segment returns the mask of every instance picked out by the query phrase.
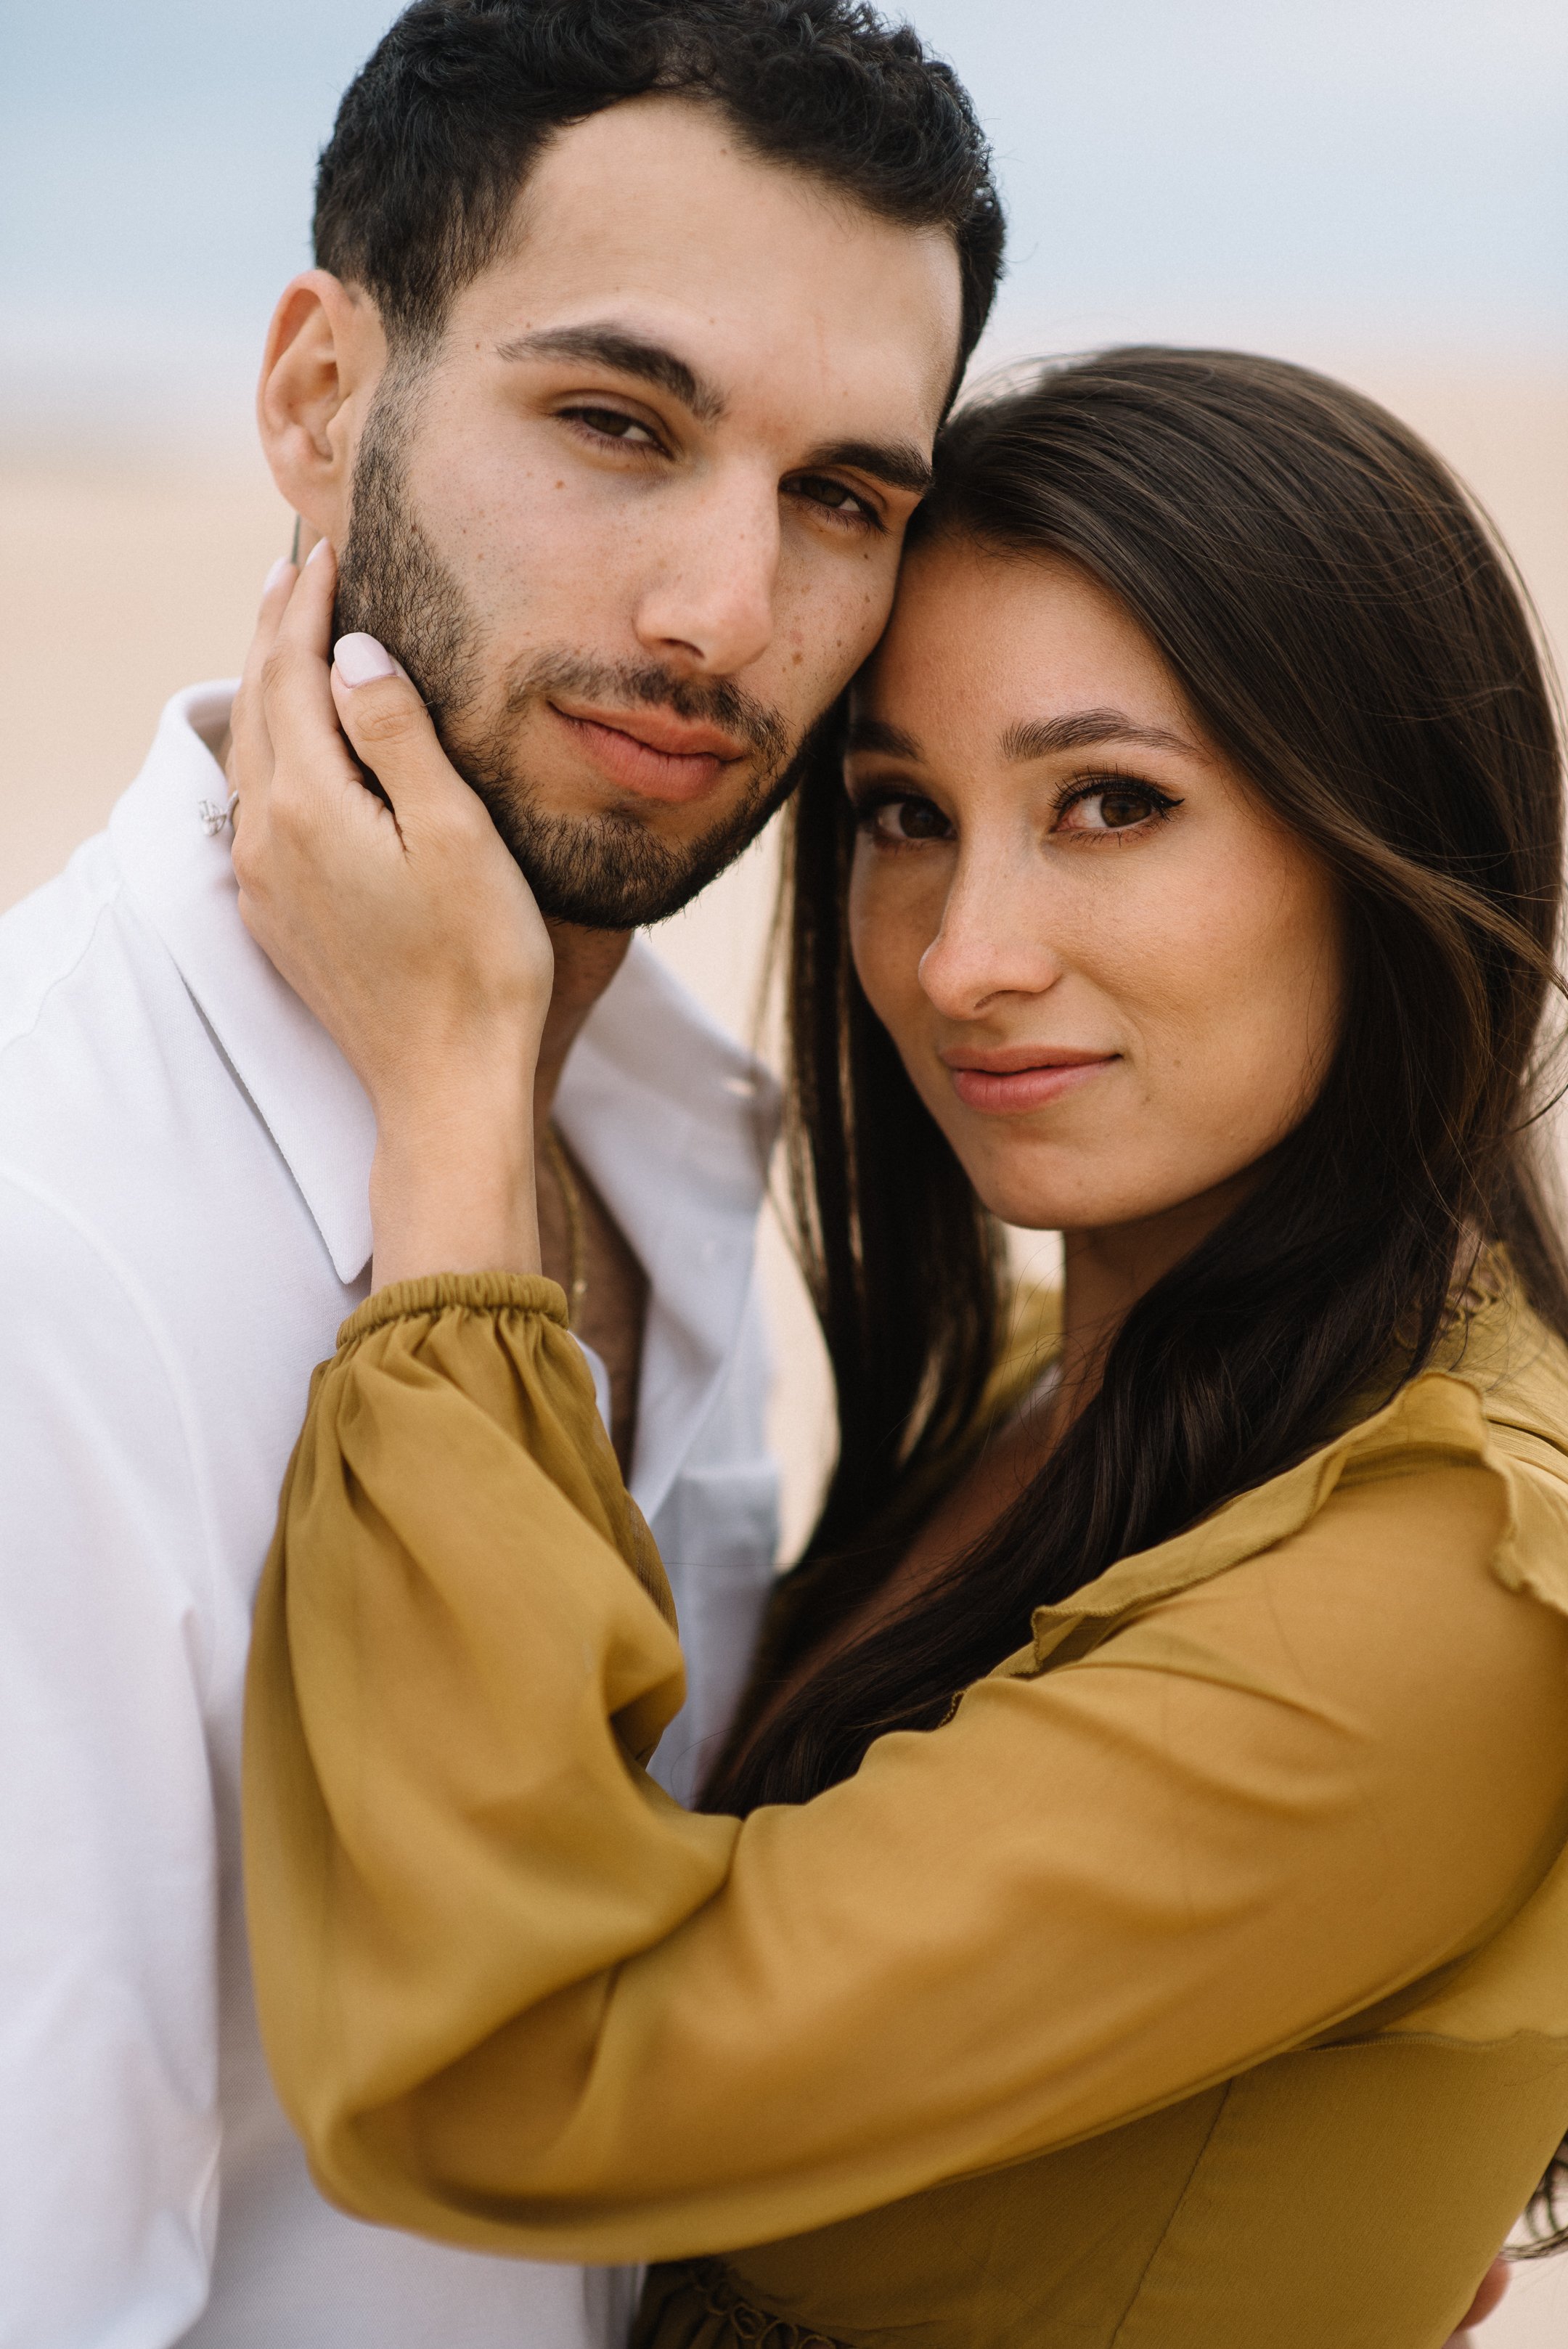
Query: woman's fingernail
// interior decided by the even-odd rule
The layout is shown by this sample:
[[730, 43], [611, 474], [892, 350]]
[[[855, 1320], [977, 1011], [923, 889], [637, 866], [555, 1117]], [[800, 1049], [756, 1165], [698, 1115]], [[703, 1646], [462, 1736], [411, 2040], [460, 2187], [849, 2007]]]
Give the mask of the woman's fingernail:
[[380, 642], [369, 634], [354, 632], [337, 639], [334, 652], [334, 664], [337, 673], [347, 686], [353, 688], [400, 673], [398, 665]]
[[327, 555], [330, 551], [330, 541], [323, 537], [313, 546], [306, 559], [306, 565], [314, 564]]
[[264, 583], [264, 596], [270, 594], [294, 568], [288, 557], [281, 556], [271, 565]]

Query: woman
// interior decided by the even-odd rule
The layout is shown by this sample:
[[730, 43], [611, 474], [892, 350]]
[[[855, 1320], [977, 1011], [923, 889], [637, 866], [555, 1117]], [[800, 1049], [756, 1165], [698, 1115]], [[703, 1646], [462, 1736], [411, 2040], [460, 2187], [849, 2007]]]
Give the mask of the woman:
[[[249, 922], [362, 1072], [379, 1114], [375, 1294], [316, 1383], [257, 1615], [247, 1764], [253, 1929], [263, 2022], [283, 2095], [327, 2192], [365, 2215], [494, 2251], [653, 2262], [637, 2337], [646, 2349], [794, 2343], [1422, 2349], [1449, 2334], [1568, 2122], [1568, 1283], [1530, 1164], [1529, 1086], [1557, 931], [1560, 750], [1528, 624], [1504, 561], [1438, 462], [1368, 402], [1295, 368], [1225, 355], [1131, 350], [1056, 371], [950, 427], [887, 640], [853, 698], [844, 772], [808, 785], [795, 818], [794, 1008], [799, 1193], [840, 1394], [842, 1455], [807, 1560], [784, 1584], [753, 1692], [697, 1816], [663, 1798], [639, 1767], [679, 1701], [680, 1665], [659, 1566], [624, 1493], [554, 1285], [540, 1281], [525, 1112], [548, 958], [520, 877], [438, 760], [386, 810], [331, 775], [332, 744], [242, 782], [237, 864]], [[994, 1217], [1065, 1236], [1060, 1336], [1002, 1336]], [[421, 723], [405, 682], [337, 679], [336, 709], [352, 743]], [[323, 564], [280, 625], [326, 650], [330, 586]]]

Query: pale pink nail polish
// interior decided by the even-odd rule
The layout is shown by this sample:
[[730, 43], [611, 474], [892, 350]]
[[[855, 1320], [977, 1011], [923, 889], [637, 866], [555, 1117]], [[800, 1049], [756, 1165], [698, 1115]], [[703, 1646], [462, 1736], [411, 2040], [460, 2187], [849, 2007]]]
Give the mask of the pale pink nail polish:
[[293, 566], [288, 557], [281, 556], [271, 565], [264, 583], [264, 597], [273, 590], [291, 570]]
[[346, 686], [354, 688], [400, 673], [398, 665], [379, 640], [365, 633], [355, 632], [347, 635], [337, 640], [334, 652], [334, 667]]
[[306, 565], [316, 563], [319, 559], [324, 558], [330, 549], [330, 541], [323, 537], [313, 546], [306, 559]]

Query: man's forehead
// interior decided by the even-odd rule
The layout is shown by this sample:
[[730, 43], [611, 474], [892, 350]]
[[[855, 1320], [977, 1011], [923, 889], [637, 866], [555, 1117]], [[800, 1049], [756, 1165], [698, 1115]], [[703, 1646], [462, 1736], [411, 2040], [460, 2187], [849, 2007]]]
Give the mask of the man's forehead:
[[818, 398], [879, 396], [877, 405], [924, 414], [928, 438], [950, 381], [960, 331], [961, 296], [957, 250], [947, 232], [893, 223], [796, 172], [748, 153], [712, 107], [660, 98], [623, 103], [559, 134], [540, 160], [519, 201], [514, 237], [471, 294], [496, 345], [514, 351], [556, 336], [557, 357], [589, 356], [566, 347], [572, 337], [623, 332], [667, 350], [699, 385], [708, 406], [730, 406], [768, 378], [778, 391], [812, 381]]

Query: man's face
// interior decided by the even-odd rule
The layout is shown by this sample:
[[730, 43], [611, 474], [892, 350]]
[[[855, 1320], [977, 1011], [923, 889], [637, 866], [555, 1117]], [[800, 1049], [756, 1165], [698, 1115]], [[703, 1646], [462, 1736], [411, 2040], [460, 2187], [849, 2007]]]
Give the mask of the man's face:
[[654, 98], [617, 106], [557, 136], [528, 179], [509, 249], [455, 300], [439, 346], [411, 365], [394, 357], [376, 390], [357, 451], [337, 621], [388, 641], [430, 700], [450, 754], [483, 798], [551, 916], [623, 929], [672, 913], [738, 853], [787, 792], [805, 740], [878, 639], [891, 605], [904, 525], [919, 499], [958, 348], [961, 281], [950, 237], [893, 225], [743, 151], [721, 116], [687, 100]]

